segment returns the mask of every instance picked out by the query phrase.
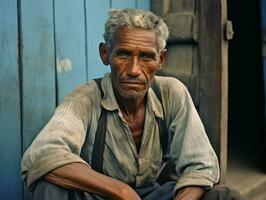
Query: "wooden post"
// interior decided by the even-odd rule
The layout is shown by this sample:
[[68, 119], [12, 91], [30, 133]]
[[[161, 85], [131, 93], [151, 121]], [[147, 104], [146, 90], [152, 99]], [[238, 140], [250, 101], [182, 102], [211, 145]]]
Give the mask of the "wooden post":
[[225, 0], [215, 1], [206, 1], [202, 0], [199, 5], [200, 11], [199, 39], [200, 65], [200, 107], [199, 111], [211, 142], [218, 156], [220, 162], [221, 176], [220, 182], [224, 184], [225, 180], [227, 167], [227, 114], [228, 84], [228, 69], [227, 65], [228, 59], [227, 53], [228, 49], [228, 43], [225, 39], [225, 32], [227, 23], [226, 2]]

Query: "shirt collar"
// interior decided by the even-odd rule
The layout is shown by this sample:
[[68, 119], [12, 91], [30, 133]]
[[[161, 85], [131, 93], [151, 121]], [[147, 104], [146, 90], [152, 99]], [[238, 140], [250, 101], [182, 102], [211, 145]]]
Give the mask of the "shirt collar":
[[[113, 89], [111, 79], [111, 75], [109, 72], [107, 75], [106, 73], [102, 80], [102, 87], [104, 95], [104, 96], [101, 100], [101, 104], [105, 109], [110, 111], [119, 110], [119, 107], [116, 100]], [[154, 113], [156, 117], [163, 118], [163, 109], [161, 104], [153, 90], [154, 89], [149, 88], [147, 92], [147, 108]]]
[[106, 73], [102, 80], [102, 88], [104, 95], [104, 96], [101, 100], [101, 105], [107, 110], [111, 111], [118, 110], [119, 108], [119, 107], [116, 100], [113, 89], [111, 79], [111, 75], [109, 72], [107, 75]]

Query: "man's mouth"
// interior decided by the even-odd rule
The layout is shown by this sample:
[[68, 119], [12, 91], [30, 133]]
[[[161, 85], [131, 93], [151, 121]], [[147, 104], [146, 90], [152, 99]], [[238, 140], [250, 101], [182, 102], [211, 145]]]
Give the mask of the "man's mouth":
[[131, 89], [138, 88], [144, 85], [144, 83], [139, 81], [124, 81], [120, 82], [121, 87], [123, 87], [125, 89]]

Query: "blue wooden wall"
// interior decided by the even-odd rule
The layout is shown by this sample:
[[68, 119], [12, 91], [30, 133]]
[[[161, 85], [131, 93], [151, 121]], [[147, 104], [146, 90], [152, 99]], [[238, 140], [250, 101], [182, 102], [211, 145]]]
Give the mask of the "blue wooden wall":
[[29, 199], [28, 192], [23, 189], [23, 184], [20, 177], [20, 161], [23, 153], [54, 112], [55, 107], [61, 102], [66, 95], [78, 85], [93, 78], [98, 77], [109, 71], [109, 68], [103, 65], [100, 60], [98, 54], [98, 45], [103, 39], [104, 23], [107, 17], [108, 10], [111, 8], [122, 8], [126, 7], [135, 8], [139, 8], [149, 10], [150, 6], [149, 0], [100, 0], [96, 1], [82, 0], [27, 0], [23, 1], [19, 0], [0, 0], [0, 137], [0, 200], [10, 200]]
[[[264, 85], [264, 102], [265, 108], [264, 112], [265, 118], [266, 119], [266, 54], [265, 56], [266, 52], [266, 0], [260, 0], [261, 6], [261, 19], [262, 35], [262, 40], [263, 54], [263, 69]], [[266, 120], [265, 122], [266, 125]]]

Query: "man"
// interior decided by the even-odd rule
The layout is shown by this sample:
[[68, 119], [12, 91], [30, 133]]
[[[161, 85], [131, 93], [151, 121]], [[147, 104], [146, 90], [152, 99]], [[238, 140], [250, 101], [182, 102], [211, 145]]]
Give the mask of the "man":
[[[156, 72], [161, 68], [167, 57], [165, 46], [169, 33], [166, 25], [161, 18], [149, 12], [131, 9], [111, 10], [106, 24], [104, 36], [105, 42], [100, 44], [99, 49], [102, 62], [111, 67], [111, 73], [104, 76], [101, 80], [89, 82], [79, 87], [67, 97], [63, 103], [57, 108], [53, 117], [37, 137], [23, 156], [22, 165], [22, 174], [27, 183], [33, 190], [33, 199], [98, 199], [137, 200], [142, 199], [149, 200], [156, 199], [195, 200], [200, 199], [206, 191], [219, 181], [219, 170], [217, 158], [209, 142], [201, 122], [187, 90], [183, 84], [175, 79], [155, 76]], [[158, 176], [163, 169], [166, 153], [169, 158], [167, 163], [174, 163], [175, 181], [169, 180], [165, 183], [159, 184]], [[163, 151], [161, 134], [167, 134], [167, 152]], [[214, 190], [205, 193], [206, 200], [210, 194], [213, 198]], [[156, 85], [157, 90], [151, 88], [152, 84]], [[162, 131], [162, 123], [167, 128]], [[96, 139], [104, 135], [102, 140]], [[105, 122], [101, 121], [106, 118]]]

